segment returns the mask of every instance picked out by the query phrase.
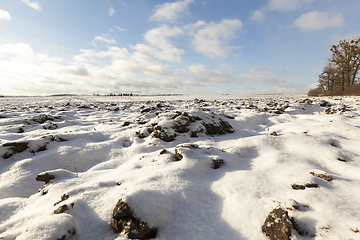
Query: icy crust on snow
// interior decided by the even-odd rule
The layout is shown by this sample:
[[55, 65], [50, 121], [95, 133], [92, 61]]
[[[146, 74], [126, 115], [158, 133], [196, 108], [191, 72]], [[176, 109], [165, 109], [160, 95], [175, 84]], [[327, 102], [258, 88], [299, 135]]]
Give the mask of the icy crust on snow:
[[[111, 228], [113, 209], [120, 198], [132, 209], [134, 215], [150, 227], [158, 229], [156, 239], [269, 239], [261, 229], [269, 214], [279, 207], [286, 210], [292, 222], [291, 239], [360, 239], [360, 209], [358, 205], [360, 194], [360, 103], [359, 97], [317, 98], [270, 96], [254, 98], [230, 99], [171, 99], [167, 101], [149, 100], [130, 100], [124, 102], [122, 98], [68, 97], [36, 98], [0, 98], [0, 240], [39, 239], [127, 239], [126, 235], [114, 233]], [[46, 174], [52, 177], [41, 181]]]

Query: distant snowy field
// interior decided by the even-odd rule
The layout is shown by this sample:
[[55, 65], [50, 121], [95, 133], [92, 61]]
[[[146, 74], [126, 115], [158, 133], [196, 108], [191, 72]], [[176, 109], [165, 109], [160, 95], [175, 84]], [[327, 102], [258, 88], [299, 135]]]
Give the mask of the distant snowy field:
[[223, 95], [214, 97], [171, 96], [167, 97], [48, 97], [0, 98], [0, 240], [66, 240], [128, 239], [126, 232], [114, 233], [112, 226], [114, 208], [120, 199], [130, 207], [134, 218], [141, 219], [148, 228], [157, 229], [156, 239], [203, 240], [270, 239], [263, 230], [263, 226], [271, 227], [274, 223], [264, 223], [272, 210], [280, 206], [288, 214], [291, 227], [290, 239], [360, 239], [360, 97], [306, 98], [306, 96], [284, 96], [278, 95], [241, 97]]

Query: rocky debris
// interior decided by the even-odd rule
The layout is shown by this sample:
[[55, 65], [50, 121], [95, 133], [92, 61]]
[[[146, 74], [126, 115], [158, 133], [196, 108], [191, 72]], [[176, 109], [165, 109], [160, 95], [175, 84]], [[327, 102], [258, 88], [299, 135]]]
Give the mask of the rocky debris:
[[181, 154], [179, 149], [182, 148], [195, 149], [199, 147], [197, 144], [180, 144], [182, 145], [178, 145], [175, 149], [175, 157], [177, 161], [179, 161], [183, 159], [183, 155]]
[[45, 123], [47, 124], [43, 125], [43, 129], [52, 130], [54, 130], [58, 128], [57, 124], [50, 122], [52, 123]]
[[61, 142], [65, 141], [69, 141], [65, 139], [58, 136], [50, 135], [46, 137], [48, 137], [51, 141]]
[[42, 114], [41, 115], [35, 116], [30, 120], [33, 122], [34, 122], [42, 124], [49, 120], [53, 121], [54, 119], [54, 117], [50, 115]]
[[47, 150], [46, 145], [47, 147], [48, 142], [45, 142], [45, 144], [41, 146], [40, 146], [35, 150], [31, 150], [30, 152], [34, 154], [38, 152]]
[[260, 112], [267, 112], [271, 113], [280, 114], [284, 113], [286, 109], [290, 106], [288, 101], [282, 102], [284, 103], [280, 103], [273, 101], [271, 101], [267, 103], [264, 105], [266, 106], [262, 105], [255, 106], [251, 104], [250, 106], [245, 107], [245, 109], [256, 109]]
[[61, 200], [55, 203], [54, 206], [68, 199], [69, 199], [69, 195], [65, 194], [64, 193], [61, 197]]
[[125, 121], [122, 126], [125, 127], [130, 125], [131, 123], [127, 121]]
[[347, 162], [344, 158], [338, 157], [337, 160], [343, 162]]
[[287, 211], [281, 207], [277, 207], [270, 212], [264, 223], [262, 227], [262, 231], [272, 240], [290, 240], [291, 232], [293, 225], [292, 227], [292, 222], [289, 217]]
[[46, 172], [42, 173], [41, 173], [36, 176], [35, 180], [37, 181], [41, 181], [45, 182], [45, 184], [49, 183], [51, 179], [55, 179], [55, 176]]
[[318, 188], [318, 184], [312, 183], [308, 183], [304, 185], [306, 186], [304, 187], [309, 188]]
[[303, 211], [301, 210], [309, 209], [309, 206], [305, 204], [301, 204], [294, 200], [295, 199], [290, 199], [290, 203], [291, 207], [287, 207], [288, 210], [298, 210]]
[[183, 159], [183, 155], [181, 154], [180, 153], [178, 149], [179, 148], [175, 148], [175, 157], [177, 161], [179, 161]]
[[318, 188], [318, 184], [312, 183], [308, 183], [304, 185], [298, 184], [293, 184], [291, 185], [294, 190], [304, 190], [306, 188]]
[[356, 229], [352, 228], [351, 230], [355, 233], [360, 233], [360, 231], [357, 227]]
[[9, 142], [11, 143], [6, 143], [2, 145], [4, 147], [8, 149], [9, 151], [5, 153], [2, 157], [5, 159], [7, 159], [14, 155], [14, 154], [23, 152], [24, 151], [28, 148], [28, 142]]
[[68, 206], [67, 205], [63, 205], [58, 208], [59, 209], [54, 210], [54, 214], [60, 214], [66, 211], [67, 209], [68, 211]]
[[174, 119], [173, 128], [175, 132], [180, 133], [185, 133], [189, 131], [190, 120], [189, 115], [185, 112], [184, 112], [179, 116], [178, 116]]
[[311, 173], [310, 171], [310, 174], [316, 177], [323, 179], [327, 181], [331, 181], [332, 180], [332, 176], [326, 173], [316, 173], [312, 171]]
[[323, 100], [322, 100], [321, 101], [319, 105], [322, 107], [327, 107], [332, 105], [327, 101]]
[[221, 167], [224, 163], [224, 160], [222, 159], [213, 159], [212, 162], [212, 167], [213, 169], [217, 169]]
[[162, 149], [162, 151], [158, 154], [160, 155], [162, 155], [168, 152], [167, 151], [166, 149]]
[[140, 111], [142, 113], [146, 113], [156, 110], [156, 108], [154, 107], [147, 107], [149, 108], [145, 108]]
[[305, 188], [305, 186], [303, 185], [297, 184], [293, 184], [291, 185], [294, 190], [304, 190]]
[[175, 138], [175, 132], [171, 129], [163, 128], [159, 126], [156, 126], [154, 131], [153, 132], [154, 136], [166, 142], [172, 142]]
[[303, 99], [298, 102], [301, 103], [308, 105], [311, 105], [313, 101], [310, 99]]
[[148, 128], [143, 128], [139, 131], [135, 133], [140, 137], [138, 138], [145, 138], [149, 136], [153, 131], [153, 129], [146, 127]]
[[135, 217], [130, 208], [121, 198], [117, 203], [113, 211], [112, 228], [115, 233], [122, 233], [126, 235], [131, 239], [148, 239], [155, 238], [157, 234], [158, 228], [149, 228], [146, 223]]
[[206, 129], [206, 133], [209, 135], [222, 135], [227, 133], [231, 133], [236, 132], [228, 122], [221, 119], [219, 119], [216, 123], [216, 121], [208, 123], [203, 123]]
[[17, 133], [23, 133], [25, 131], [24, 128], [21, 127], [19, 128]]
[[[158, 115], [159, 121], [151, 123], [147, 127], [147, 131], [155, 137], [167, 142], [171, 142], [174, 141], [177, 135], [189, 132], [191, 137], [198, 137], [202, 133], [208, 135], [222, 135], [228, 133], [232, 133], [235, 131], [229, 123], [221, 118], [219, 115], [213, 113], [211, 114], [200, 111], [193, 115], [186, 112], [172, 111], [174, 112], [166, 112]], [[146, 133], [140, 134], [139, 132], [139, 137], [146, 137]]]
[[278, 136], [276, 132], [277, 131], [274, 131], [269, 134], [272, 136]]
[[351, 111], [350, 109], [345, 106], [345, 105], [342, 104], [337, 106], [331, 107], [330, 107], [324, 110], [325, 113], [328, 114], [335, 114], [339, 112], [340, 113], [345, 113], [347, 111]]

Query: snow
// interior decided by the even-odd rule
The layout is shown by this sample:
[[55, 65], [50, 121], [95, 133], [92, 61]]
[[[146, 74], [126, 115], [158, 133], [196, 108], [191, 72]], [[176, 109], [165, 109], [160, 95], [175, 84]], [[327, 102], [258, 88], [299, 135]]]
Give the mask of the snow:
[[[278, 206], [288, 209], [288, 213], [309, 236], [302, 236], [294, 230], [292, 239], [360, 239], [360, 209], [358, 205], [360, 196], [360, 97], [328, 97], [307, 99], [303, 96], [287, 96], [277, 95], [242, 97], [222, 95], [210, 97], [171, 96], [151, 97], [99, 97], [95, 96], [55, 97], [0, 98], [0, 240], [38, 239], [51, 240], [64, 238], [77, 240], [88, 239], [128, 239], [123, 234], [114, 234], [111, 228], [112, 212], [118, 200], [123, 199], [133, 210], [134, 215], [152, 227], [158, 227], [157, 239], [268, 239], [262, 231], [262, 226], [269, 213]], [[207, 134], [204, 124], [211, 123], [218, 124], [221, 119], [228, 122], [236, 132], [221, 135]], [[167, 142], [155, 137], [156, 128], [174, 136], [174, 140]], [[45, 172], [56, 177], [46, 184], [35, 180], [36, 176]], [[307, 187], [303, 190], [293, 190], [292, 184], [305, 185], [309, 183], [318, 184], [317, 188]], [[15, 153], [14, 143], [27, 143], [27, 149]], [[186, 125], [189, 131], [179, 133], [174, 130], [174, 124]], [[217, 170], [212, 168], [213, 159], [225, 161]], [[55, 215], [53, 211], [64, 205], [68, 208], [65, 212]], [[333, 178], [330, 182], [314, 174], [328, 174]], [[54, 206], [65, 193], [69, 198]], [[175, 155], [175, 148], [183, 157], [179, 162]], [[191, 137], [191, 131], [199, 131], [198, 137]], [[153, 110], [142, 112], [146, 107]], [[275, 131], [277, 136], [269, 135]], [[189, 115], [180, 115], [183, 111]]]

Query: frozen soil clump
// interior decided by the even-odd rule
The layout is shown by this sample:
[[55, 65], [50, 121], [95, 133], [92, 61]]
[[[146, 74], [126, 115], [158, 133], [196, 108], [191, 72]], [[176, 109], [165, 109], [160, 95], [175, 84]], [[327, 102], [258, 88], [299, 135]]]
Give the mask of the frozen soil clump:
[[269, 214], [264, 223], [262, 227], [262, 231], [271, 239], [269, 240], [279, 240], [277, 239], [286, 240], [290, 240], [292, 225], [292, 223], [288, 215], [287, 211], [280, 207], [273, 209]]
[[10, 143], [6, 143], [2, 145], [4, 147], [8, 149], [8, 150], [3, 156], [4, 159], [10, 158], [12, 156], [17, 153], [20, 153], [24, 151], [28, 148], [28, 142], [12, 142]]
[[130, 208], [121, 198], [117, 203], [113, 211], [112, 228], [115, 233], [122, 233], [126, 235], [131, 239], [148, 239], [155, 238], [157, 234], [158, 228], [149, 228], [146, 223], [135, 217]]
[[[212, 113], [208, 113], [201, 111], [193, 111], [189, 113], [185, 112], [180, 112], [166, 112], [161, 114], [153, 121], [147, 126], [147, 131], [149, 134], [152, 133], [154, 137], [158, 138], [166, 142], [171, 142], [175, 140], [175, 137], [181, 134], [190, 133], [190, 137], [198, 137], [201, 135], [222, 135], [235, 132], [233, 128], [230, 123], [221, 118], [218, 114]], [[142, 131], [139, 137], [146, 137]]]

